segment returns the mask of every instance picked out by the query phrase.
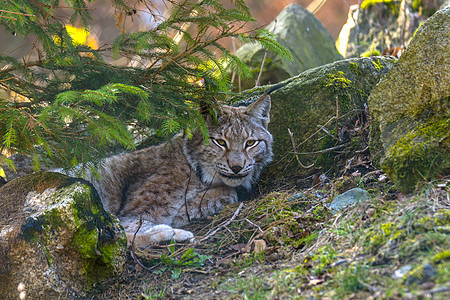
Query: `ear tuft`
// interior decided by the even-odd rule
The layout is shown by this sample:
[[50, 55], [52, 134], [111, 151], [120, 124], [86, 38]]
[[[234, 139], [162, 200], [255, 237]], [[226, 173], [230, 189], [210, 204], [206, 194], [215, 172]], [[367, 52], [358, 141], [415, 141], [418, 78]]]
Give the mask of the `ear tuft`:
[[267, 128], [268, 124], [270, 121], [270, 117], [271, 99], [269, 95], [267, 94], [263, 94], [260, 98], [250, 105], [246, 110], [246, 114], [261, 120], [264, 127]]

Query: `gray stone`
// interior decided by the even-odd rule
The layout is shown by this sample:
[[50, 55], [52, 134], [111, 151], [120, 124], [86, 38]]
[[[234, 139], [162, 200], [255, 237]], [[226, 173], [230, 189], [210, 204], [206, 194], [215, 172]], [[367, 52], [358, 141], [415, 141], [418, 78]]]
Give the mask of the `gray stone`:
[[338, 261], [334, 262], [329, 266], [332, 267], [336, 267], [342, 265], [348, 264], [349, 262], [348, 260], [344, 259], [339, 259]]
[[96, 192], [90, 184], [80, 179], [71, 178], [57, 173], [49, 173], [41, 172], [13, 180], [0, 188], [0, 259], [2, 267], [0, 269], [0, 299], [14, 299], [25, 296], [29, 299], [46, 299], [83, 297], [93, 284], [121, 273], [126, 259], [126, 236], [117, 218], [112, 216], [105, 211]]
[[[296, 75], [308, 69], [343, 59], [336, 49], [334, 41], [321, 22], [312, 14], [304, 8], [296, 4], [291, 4], [282, 11], [273, 22], [268, 25], [267, 30], [275, 35], [277, 41], [290, 51], [294, 59], [293, 61], [277, 56], [269, 51], [265, 62], [260, 85], [275, 83]], [[261, 67], [265, 51], [261, 46], [253, 43], [248, 43], [239, 48], [236, 54], [240, 58], [249, 66], [251, 67], [253, 76], [251, 79], [242, 79], [242, 85], [243, 89], [254, 87]]]
[[396, 279], [403, 278], [407, 273], [413, 269], [414, 268], [410, 265], [405, 265], [396, 270], [393, 275], [392, 278]]
[[449, 65], [450, 57], [450, 7], [437, 12], [420, 27], [412, 41], [395, 66], [384, 80], [378, 84], [369, 97], [368, 102], [372, 117], [371, 140], [371, 153], [375, 163], [381, 166], [383, 170], [397, 185], [403, 193], [412, 192], [418, 181], [432, 178], [438, 174], [448, 174], [450, 167], [450, 71]]
[[363, 189], [359, 188], [354, 188], [346, 192], [335, 197], [333, 201], [330, 203], [329, 207], [332, 211], [332, 213], [335, 213], [350, 205], [352, 205], [359, 202], [366, 201], [370, 200], [370, 197], [367, 191]]

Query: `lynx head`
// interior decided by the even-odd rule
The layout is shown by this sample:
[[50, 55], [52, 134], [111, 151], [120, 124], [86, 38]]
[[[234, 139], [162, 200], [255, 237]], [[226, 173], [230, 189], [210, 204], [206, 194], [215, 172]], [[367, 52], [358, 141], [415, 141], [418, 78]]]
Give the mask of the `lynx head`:
[[210, 142], [205, 144], [199, 134], [190, 139], [185, 139], [184, 152], [191, 166], [203, 182], [218, 185], [226, 185], [232, 187], [242, 186], [250, 190], [252, 182], [256, 181], [263, 166], [270, 162], [272, 157], [272, 137], [267, 128], [270, 118], [269, 113], [271, 105], [269, 95], [265, 94], [248, 107], [237, 107], [223, 106], [217, 117], [217, 123], [208, 121]]

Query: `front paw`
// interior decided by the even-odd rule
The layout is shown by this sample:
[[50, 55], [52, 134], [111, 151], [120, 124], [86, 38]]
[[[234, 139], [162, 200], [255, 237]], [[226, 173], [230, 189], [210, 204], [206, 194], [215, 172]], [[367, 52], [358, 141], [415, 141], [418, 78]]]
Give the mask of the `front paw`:
[[196, 241], [192, 232], [180, 229], [173, 229], [174, 235], [173, 234], [173, 239], [178, 242], [183, 242], [188, 241], [189, 243], [193, 243]]
[[187, 242], [185, 241], [193, 242], [195, 241], [194, 236], [192, 232], [180, 229], [174, 229], [168, 225], [161, 224], [161, 225], [152, 226], [151, 228], [140, 230], [136, 236], [134, 236], [134, 233], [127, 233], [129, 243], [133, 242], [133, 237], [135, 246], [140, 247], [144, 247], [150, 244], [157, 244], [167, 242], [174, 240], [177, 242]]

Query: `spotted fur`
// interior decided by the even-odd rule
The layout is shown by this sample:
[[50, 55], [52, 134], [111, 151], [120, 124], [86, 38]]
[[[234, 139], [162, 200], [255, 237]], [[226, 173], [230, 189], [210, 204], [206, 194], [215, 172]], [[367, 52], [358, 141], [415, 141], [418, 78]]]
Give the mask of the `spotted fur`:
[[263, 166], [271, 161], [272, 153], [272, 137], [267, 128], [269, 122], [270, 96], [264, 95], [249, 107], [237, 107], [223, 106], [218, 115], [217, 122], [208, 122], [210, 141], [203, 141], [201, 134], [196, 134], [190, 139], [178, 136], [168, 143], [113, 157], [107, 159], [100, 170], [102, 180], [93, 180], [106, 210], [118, 216], [122, 222], [130, 242], [138, 228], [140, 217], [143, 223], [135, 237], [135, 243], [139, 246], [174, 239], [180, 241], [192, 239], [194, 235], [190, 232], [171, 228], [185, 225], [195, 218], [200, 218], [217, 213], [226, 205], [237, 202], [236, 188], [240, 186], [250, 190], [252, 183], [257, 180]]

